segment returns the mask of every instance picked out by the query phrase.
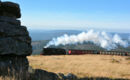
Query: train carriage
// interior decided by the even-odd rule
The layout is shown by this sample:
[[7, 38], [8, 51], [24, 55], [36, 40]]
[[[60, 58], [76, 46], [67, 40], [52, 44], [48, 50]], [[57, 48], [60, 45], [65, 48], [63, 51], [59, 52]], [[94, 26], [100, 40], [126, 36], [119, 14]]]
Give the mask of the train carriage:
[[100, 54], [107, 55], [118, 55], [123, 56], [127, 56], [129, 54], [127, 52], [119, 51], [99, 51]]
[[69, 55], [76, 55], [89, 54], [99, 54], [99, 52], [95, 50], [78, 50], [70, 49], [68, 52]]

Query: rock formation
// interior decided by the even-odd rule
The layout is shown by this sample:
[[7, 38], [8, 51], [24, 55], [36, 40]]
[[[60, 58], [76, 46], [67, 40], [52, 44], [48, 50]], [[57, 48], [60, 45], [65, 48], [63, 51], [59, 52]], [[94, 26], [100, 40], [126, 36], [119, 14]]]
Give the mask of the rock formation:
[[29, 34], [26, 27], [25, 26], [21, 26], [21, 24], [20, 20], [17, 19], [22, 17], [21, 16], [19, 5], [15, 3], [9, 2], [0, 2], [0, 75], [5, 74], [3, 73], [7, 74], [9, 71], [9, 69], [11, 73], [13, 71], [11, 70], [20, 71], [27, 70], [28, 68], [28, 61], [26, 57], [27, 56], [31, 54], [32, 53], [31, 38], [30, 39]]

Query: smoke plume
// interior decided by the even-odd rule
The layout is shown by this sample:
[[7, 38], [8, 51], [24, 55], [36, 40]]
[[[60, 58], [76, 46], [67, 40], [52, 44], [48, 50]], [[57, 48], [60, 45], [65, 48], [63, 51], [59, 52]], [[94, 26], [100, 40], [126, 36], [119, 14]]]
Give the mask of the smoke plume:
[[91, 30], [87, 31], [89, 32], [82, 32], [77, 35], [69, 35], [65, 34], [62, 36], [55, 38], [54, 38], [44, 47], [46, 48], [52, 45], [58, 46], [59, 45], [75, 44], [79, 43], [82, 44], [85, 42], [92, 42], [97, 45], [102, 47], [103, 48], [108, 49], [108, 50], [117, 48], [117, 44], [123, 46], [123, 47], [127, 47], [128, 46], [128, 42], [127, 41], [123, 41], [121, 37], [117, 34], [113, 35], [113, 36], [109, 34], [108, 34], [105, 32], [98, 32]]

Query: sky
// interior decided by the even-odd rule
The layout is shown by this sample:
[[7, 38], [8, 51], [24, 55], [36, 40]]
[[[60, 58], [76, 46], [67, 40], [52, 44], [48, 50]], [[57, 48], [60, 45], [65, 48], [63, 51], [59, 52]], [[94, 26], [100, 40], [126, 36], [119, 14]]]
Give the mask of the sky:
[[[22, 21], [22, 25], [26, 25], [28, 29], [45, 29], [43, 30], [50, 29], [60, 29], [65, 30], [63, 29], [72, 30], [82, 30], [93, 29], [109, 31], [125, 32], [129, 32], [130, 30], [130, 0], [9, 0], [7, 1], [12, 1], [20, 4], [21, 11], [22, 15], [22, 17], [20, 20]], [[5, 1], [7, 0], [3, 0], [1, 1]]]

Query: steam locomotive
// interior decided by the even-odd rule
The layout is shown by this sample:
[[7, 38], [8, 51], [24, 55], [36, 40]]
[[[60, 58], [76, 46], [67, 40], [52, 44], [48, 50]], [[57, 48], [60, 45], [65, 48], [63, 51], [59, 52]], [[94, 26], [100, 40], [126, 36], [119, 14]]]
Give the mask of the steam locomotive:
[[43, 48], [43, 50], [41, 54], [42, 55], [78, 55], [91, 54], [97, 54], [110, 55], [115, 55], [128, 56], [129, 55], [128, 52], [122, 51], [105, 51], [91, 50], [79, 50], [71, 49], [67, 50], [59, 48]]
[[57, 48], [43, 48], [43, 50], [41, 54], [42, 55], [66, 55], [66, 50], [65, 49]]

